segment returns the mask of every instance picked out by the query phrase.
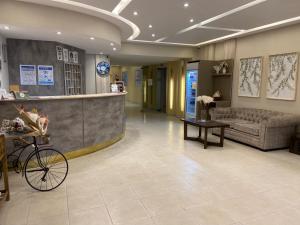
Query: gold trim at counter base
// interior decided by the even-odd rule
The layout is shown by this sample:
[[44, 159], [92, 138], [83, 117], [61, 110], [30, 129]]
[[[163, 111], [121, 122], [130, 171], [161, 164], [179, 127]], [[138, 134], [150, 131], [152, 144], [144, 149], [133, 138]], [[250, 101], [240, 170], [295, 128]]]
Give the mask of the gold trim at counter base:
[[68, 160], [71, 159], [77, 158], [83, 156], [99, 151], [104, 149], [116, 143], [122, 139], [125, 135], [125, 133], [123, 133], [112, 139], [96, 145], [87, 147], [69, 152], [65, 153], [63, 153]]

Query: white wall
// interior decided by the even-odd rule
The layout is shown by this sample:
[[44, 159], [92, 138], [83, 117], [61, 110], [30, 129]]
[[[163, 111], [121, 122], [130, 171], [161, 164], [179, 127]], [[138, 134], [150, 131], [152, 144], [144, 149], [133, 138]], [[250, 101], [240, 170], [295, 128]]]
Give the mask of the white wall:
[[95, 65], [95, 55], [86, 55], [85, 59], [86, 61], [85, 68], [85, 72], [86, 80], [85, 78], [86, 84], [86, 94], [95, 94], [96, 92], [96, 88]]
[[[300, 53], [300, 24], [290, 26], [273, 30], [267, 31], [249, 36], [205, 46], [199, 49], [199, 58], [205, 60], [205, 59], [210, 60], [235, 59], [235, 64], [233, 81], [232, 102], [233, 107], [243, 107], [267, 109], [272, 110], [290, 113], [300, 114], [300, 67], [299, 65], [298, 72], [297, 93], [295, 101], [273, 100], [266, 97], [267, 78], [269, 71], [269, 55], [296, 52]], [[239, 75], [239, 67], [241, 58], [255, 57], [262, 56], [263, 58], [263, 70], [261, 88], [261, 96], [257, 98], [238, 97]]]
[[2, 69], [0, 71], [0, 84], [1, 82], [0, 88], [6, 88], [4, 89], [9, 90], [9, 79], [8, 70], [8, 66], [7, 62], [4, 62], [2, 49], [2, 45], [6, 43], [6, 39], [0, 34], [0, 45], [1, 51], [0, 49], [1, 54], [0, 55], [0, 59], [2, 63]]

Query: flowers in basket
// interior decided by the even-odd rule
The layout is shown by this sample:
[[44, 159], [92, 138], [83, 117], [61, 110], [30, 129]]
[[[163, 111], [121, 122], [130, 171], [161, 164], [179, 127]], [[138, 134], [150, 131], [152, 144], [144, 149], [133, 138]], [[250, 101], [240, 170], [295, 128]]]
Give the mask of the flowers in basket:
[[26, 125], [27, 126], [33, 131], [31, 132], [36, 132], [40, 135], [46, 135], [49, 122], [49, 121], [47, 116], [37, 113], [39, 112], [35, 109], [33, 109], [32, 112], [26, 112], [24, 107], [22, 106], [16, 106], [16, 110], [17, 109], [19, 113], [21, 118], [23, 119]]
[[20, 116], [13, 120], [3, 120], [2, 122], [1, 131], [10, 133], [11, 132], [18, 132], [26, 134], [29, 133], [34, 133], [40, 136], [42, 136], [46, 135], [49, 121], [47, 116], [38, 113], [37, 110], [33, 109], [32, 112], [27, 112], [23, 106], [15, 106], [15, 107], [18, 111], [20, 115]]

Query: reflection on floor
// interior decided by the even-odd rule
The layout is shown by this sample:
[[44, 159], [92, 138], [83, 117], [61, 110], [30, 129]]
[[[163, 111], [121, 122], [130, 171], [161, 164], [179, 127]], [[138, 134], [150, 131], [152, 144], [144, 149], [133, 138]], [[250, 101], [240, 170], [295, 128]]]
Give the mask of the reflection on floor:
[[289, 153], [285, 150], [266, 153], [226, 140], [224, 148], [210, 147], [204, 151], [201, 144], [187, 141], [183, 141], [183, 126], [177, 119], [153, 112], [141, 113], [138, 108], [131, 105], [127, 108], [128, 118], [126, 137], [120, 142], [103, 151], [70, 161], [70, 173], [64, 185], [55, 191], [48, 193], [39, 193], [30, 189], [20, 175], [10, 174], [10, 179], [12, 191], [11, 201], [0, 208], [0, 225], [6, 225], [158, 225], [299, 225], [300, 217], [300, 157]]

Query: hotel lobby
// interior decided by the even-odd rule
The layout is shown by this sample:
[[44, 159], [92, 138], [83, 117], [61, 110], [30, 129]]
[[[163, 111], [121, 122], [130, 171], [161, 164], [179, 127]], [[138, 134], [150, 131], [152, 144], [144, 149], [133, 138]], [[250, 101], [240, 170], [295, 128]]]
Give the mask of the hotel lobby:
[[299, 225], [300, 217], [300, 78], [299, 72], [300, 1], [296, 0], [160, 0], [0, 0], [0, 225]]

